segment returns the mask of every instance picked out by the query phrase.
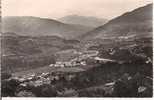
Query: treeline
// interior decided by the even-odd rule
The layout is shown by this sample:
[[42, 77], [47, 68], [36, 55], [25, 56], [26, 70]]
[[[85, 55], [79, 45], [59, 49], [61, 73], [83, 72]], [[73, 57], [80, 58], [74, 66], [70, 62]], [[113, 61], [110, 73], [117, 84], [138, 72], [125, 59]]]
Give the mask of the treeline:
[[2, 72], [5, 71], [5, 72], [9, 71], [10, 72], [14, 72], [24, 70], [35, 68], [42, 67], [48, 65], [52, 63], [54, 64], [55, 63], [55, 59], [54, 55], [38, 55], [36, 56], [20, 56], [6, 57], [2, 57], [1, 64], [2, 62], [1, 67], [2, 65], [1, 69], [2, 67]]

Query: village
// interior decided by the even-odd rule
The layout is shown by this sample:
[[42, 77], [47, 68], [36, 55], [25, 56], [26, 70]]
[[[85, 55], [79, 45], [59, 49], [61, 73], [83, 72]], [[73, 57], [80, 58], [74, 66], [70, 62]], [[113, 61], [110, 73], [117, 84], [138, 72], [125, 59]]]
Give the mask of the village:
[[[69, 81], [75, 77], [77, 75], [75, 74], [83, 71], [83, 70], [78, 68], [78, 67], [87, 66], [88, 62], [87, 59], [91, 59], [93, 62], [98, 63], [115, 62], [114, 60], [106, 59], [98, 57], [98, 51], [89, 51], [85, 52], [82, 52], [84, 53], [78, 52], [74, 52], [79, 54], [80, 55], [76, 58], [72, 59], [69, 61], [58, 61], [54, 64], [50, 64], [49, 67], [52, 68], [56, 68], [57, 70], [56, 72], [52, 71], [54, 72], [51, 71], [39, 73], [29, 73], [25, 75], [15, 76], [17, 75], [12, 76], [9, 80], [10, 80], [14, 79], [19, 81], [20, 82], [20, 86], [25, 87], [30, 86], [28, 85], [36, 87], [46, 84], [50, 84], [55, 83], [55, 82], [63, 79], [64, 80]], [[63, 68], [67, 68], [67, 72], [63, 70], [65, 69]], [[74, 69], [71, 69], [72, 68]]]
[[98, 56], [99, 52], [94, 50], [88, 50], [90, 51], [79, 52], [75, 51], [74, 53], [79, 55], [77, 57], [72, 59], [69, 61], [58, 61], [54, 64], [51, 64], [48, 66], [53, 67], [58, 67], [56, 68], [60, 67], [58, 68], [71, 67], [82, 66], [86, 66], [88, 62], [87, 59], [91, 59], [94, 63], [101, 63], [112, 62], [116, 62], [113, 60], [101, 58]]
[[[95, 80], [89, 73], [88, 77], [86, 74], [87, 72], [91, 73], [92, 72], [88, 71], [90, 69], [97, 68], [96, 65], [101, 70], [103, 74], [103, 70], [108, 67], [108, 64], [112, 64], [110, 66], [114, 64], [118, 64], [118, 66], [124, 66], [124, 62], [111, 59], [107, 59], [99, 57], [99, 52], [94, 50], [88, 50], [90, 51], [78, 52], [76, 50], [71, 53], [79, 55], [69, 60], [57, 60], [54, 64], [50, 64], [44, 68], [43, 66], [43, 70], [46, 68], [48, 68], [44, 71], [39, 71], [38, 70], [35, 72], [31, 71], [21, 75], [12, 74], [12, 76], [4, 81], [11, 83], [12, 83], [12, 81], [19, 84], [16, 90], [17, 90], [16, 96], [22, 96], [27, 94], [33, 96], [37, 96], [37, 93], [40, 93], [40, 91], [37, 92], [37, 89], [42, 89], [42, 93], [44, 86], [46, 87], [50, 87], [49, 89], [56, 91], [56, 95], [60, 96], [64, 96], [68, 95], [69, 97], [72, 96], [76, 96], [76, 97], [80, 95], [82, 96], [86, 95], [83, 93], [82, 95], [82, 91], [93, 91], [93, 87], [97, 90], [101, 89], [101, 95], [109, 95], [107, 94], [113, 95], [116, 84], [122, 79], [125, 78], [126, 81], [132, 81], [136, 77], [140, 77], [140, 73], [137, 73], [133, 76], [127, 73], [125, 73], [118, 79], [110, 80], [100, 86], [92, 87], [82, 90], [82, 86], [86, 88], [86, 85], [91, 84], [91, 82], [95, 82]], [[151, 84], [151, 78], [144, 77], [144, 84], [148, 83], [148, 86], [141, 85], [138, 87], [136, 87], [138, 93], [141, 94], [148, 90], [149, 91], [150, 91], [151, 87], [150, 88], [150, 89], [147, 87], [151, 86], [149, 83]], [[69, 56], [70, 51], [67, 51], [65, 55]], [[100, 76], [99, 74], [100, 79], [105, 75]], [[147, 64], [149, 63], [145, 62], [143, 62]], [[55, 90], [51, 88], [56, 88]], [[114, 66], [115, 69], [117, 66]], [[89, 66], [94, 65], [91, 67]], [[102, 65], [100, 66], [99, 67], [98, 65]], [[64, 56], [64, 54], [61, 55]], [[105, 68], [103, 69], [102, 69], [100, 68]], [[34, 89], [35, 91], [32, 90]], [[34, 91], [32, 92], [29, 91]]]

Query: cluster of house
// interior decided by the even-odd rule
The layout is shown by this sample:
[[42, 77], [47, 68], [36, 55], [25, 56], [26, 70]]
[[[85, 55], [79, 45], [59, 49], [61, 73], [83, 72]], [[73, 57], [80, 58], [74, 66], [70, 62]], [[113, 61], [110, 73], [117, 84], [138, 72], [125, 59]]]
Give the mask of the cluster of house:
[[21, 83], [20, 86], [26, 87], [28, 85], [35, 86], [35, 87], [39, 86], [43, 84], [50, 84], [50, 79], [47, 77], [51, 74], [47, 73], [42, 73], [39, 75], [37, 75], [34, 73], [26, 75], [25, 75], [17, 77], [18, 76], [14, 76], [9, 79], [14, 79], [19, 81]]
[[81, 55], [75, 58], [70, 60], [71, 61], [62, 61], [64, 62], [60, 61], [62, 62], [59, 61], [54, 64], [51, 64], [48, 66], [52, 67], [56, 67], [61, 68], [68, 67], [83, 66], [87, 65], [86, 59], [90, 58], [91, 59], [92, 59], [98, 63], [114, 62], [116, 61], [114, 60], [106, 59], [98, 57], [98, 53], [100, 52], [92, 50], [91, 51], [87, 51], [79, 54], [81, 54]]
[[45, 84], [50, 84], [65, 78], [65, 80], [69, 81], [76, 76], [71, 74], [66, 75], [60, 72], [58, 73], [59, 72], [53, 73], [55, 72], [51, 73], [47, 72], [46, 73], [42, 73], [38, 75], [34, 73], [26, 75], [20, 76], [21, 77], [14, 76], [10, 78], [10, 80], [13, 79], [18, 80], [20, 82], [20, 86], [24, 87], [31, 86], [37, 87]]
[[61, 67], [59, 68], [68, 67], [72, 67], [80, 65], [84, 65], [82, 66], [86, 65], [86, 62], [85, 61], [77, 62], [79, 61], [74, 62], [68, 61], [69, 62], [66, 61], [64, 62], [56, 62], [55, 64], [51, 64], [48, 66], [53, 67]]
[[78, 65], [83, 66], [87, 65], [86, 62], [87, 57], [88, 58], [97, 56], [99, 52], [98, 51], [94, 51], [90, 50], [92, 51], [81, 52], [83, 53], [79, 52], [74, 52], [79, 54], [79, 56], [75, 58], [70, 60], [71, 61], [58, 61], [54, 64], [51, 64], [48, 66], [53, 67], [61, 67], [59, 68], [67, 67], [71, 67], [80, 66]]

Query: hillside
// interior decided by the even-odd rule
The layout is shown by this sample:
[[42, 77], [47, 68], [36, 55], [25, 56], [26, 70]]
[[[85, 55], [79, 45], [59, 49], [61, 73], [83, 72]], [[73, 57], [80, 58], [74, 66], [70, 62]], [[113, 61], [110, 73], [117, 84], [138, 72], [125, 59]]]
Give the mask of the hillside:
[[130, 12], [128, 12], [110, 21], [106, 24], [95, 29], [94, 30], [87, 33], [81, 37], [79, 38], [83, 40], [82, 43], [85, 44], [85, 48], [88, 49], [93, 50], [97, 50], [100, 52], [100, 56], [104, 58], [117, 60], [122, 61], [126, 61], [142, 59], [152, 59], [152, 4], [150, 4], [143, 7], [141, 7]]
[[118, 38], [137, 37], [143, 37], [148, 36], [152, 37], [152, 4], [150, 4], [143, 7], [141, 7], [130, 12], [125, 13], [122, 15], [114, 19], [113, 19], [104, 25], [97, 28], [87, 33], [82, 36], [85, 40], [100, 39], [109, 39]]
[[[27, 36], [21, 36], [15, 33], [11, 33], [11, 32], [9, 33], [3, 33], [1, 36], [1, 44], [2, 50], [1, 48], [2, 64], [2, 71], [7, 71], [8, 69], [6, 68], [12, 68], [11, 71], [23, 70], [25, 66], [26, 68], [24, 69], [29, 69], [34, 68], [43, 67], [43, 66], [51, 64], [57, 58], [53, 55], [55, 55], [55, 53], [62, 50], [73, 49], [74, 49], [78, 47], [76, 45], [80, 42], [76, 40], [67, 40], [57, 36], [39, 36], [35, 37]], [[28, 66], [25, 63], [32, 64]], [[24, 60], [25, 62], [22, 61]]]
[[85, 16], [73, 15], [68, 15], [70, 16], [65, 16], [59, 19], [58, 20], [65, 23], [79, 25], [91, 27], [97, 27], [102, 25], [106, 23], [107, 21], [107, 19], [99, 18], [89, 16]]
[[44, 36], [46, 35], [53, 36], [53, 35], [65, 38], [73, 38], [82, 34], [90, 30], [90, 29], [86, 27], [80, 26], [71, 25], [62, 23], [55, 20], [42, 18], [34, 17], [29, 17], [25, 16], [21, 17], [17, 17], [13, 16], [15, 17], [5, 17], [1, 20], [3, 20], [3, 28], [2, 30], [5, 34], [5, 32], [13, 32], [20, 35], [31, 36]]

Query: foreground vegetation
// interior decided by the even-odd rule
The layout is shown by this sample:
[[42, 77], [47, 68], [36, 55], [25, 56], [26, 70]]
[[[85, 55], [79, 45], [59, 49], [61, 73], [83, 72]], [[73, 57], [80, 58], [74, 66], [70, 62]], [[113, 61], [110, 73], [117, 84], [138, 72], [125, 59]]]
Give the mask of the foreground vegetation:
[[[52, 77], [53, 79], [53, 74], [51, 73], [47, 76], [44, 78], [50, 78], [49, 84], [43, 83], [38, 86], [33, 85], [35, 84], [30, 84], [30, 83], [35, 80], [27, 81], [29, 84], [25, 86], [20, 85], [24, 82], [21, 82], [17, 79], [15, 79], [11, 78], [11, 75], [4, 73], [2, 75], [2, 96], [7, 97], [7, 96], [16, 97], [75, 97], [126, 97], [151, 97], [152, 95], [152, 65], [151, 63], [147, 64], [143, 62], [134, 62], [130, 63], [122, 63], [124, 64], [112, 63], [100, 64], [84, 72], [73, 73], [71, 74], [66, 73], [64, 74], [58, 72], [54, 74], [58, 76], [58, 79], [51, 80]], [[69, 75], [73, 75], [76, 76], [72, 78], [68, 78]]]

